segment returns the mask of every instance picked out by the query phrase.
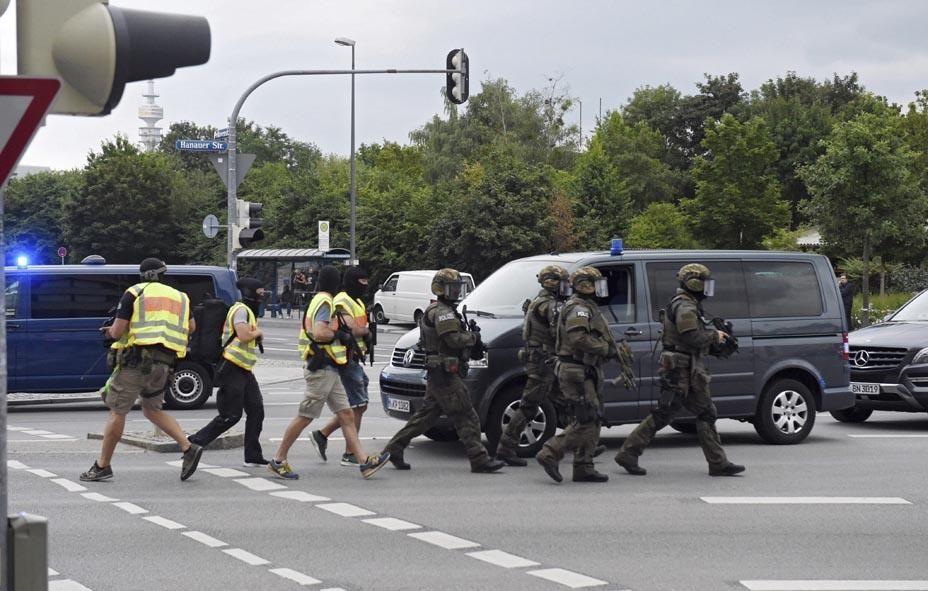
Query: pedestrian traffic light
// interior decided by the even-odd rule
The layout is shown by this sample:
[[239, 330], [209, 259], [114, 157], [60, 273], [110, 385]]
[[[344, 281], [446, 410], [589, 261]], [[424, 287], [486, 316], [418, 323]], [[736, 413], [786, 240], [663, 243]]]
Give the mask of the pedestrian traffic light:
[[210, 27], [204, 17], [144, 11], [111, 7], [106, 0], [17, 0], [17, 28], [18, 76], [60, 78], [63, 85], [49, 112], [56, 114], [87, 115], [107, 115], [119, 102], [127, 82], [172, 76], [176, 68], [206, 63], [210, 55]]
[[456, 74], [450, 72], [446, 74], [446, 81], [445, 94], [449, 101], [455, 104], [462, 104], [468, 99], [469, 93], [469, 61], [467, 56], [463, 49], [457, 49], [449, 52], [446, 59], [446, 69], [451, 70], [457, 70]]
[[263, 221], [260, 217], [264, 204], [256, 202], [250, 202], [239, 199], [236, 199], [237, 223], [232, 225], [234, 244], [235, 248], [247, 248], [253, 243], [264, 239], [264, 233], [261, 228]]

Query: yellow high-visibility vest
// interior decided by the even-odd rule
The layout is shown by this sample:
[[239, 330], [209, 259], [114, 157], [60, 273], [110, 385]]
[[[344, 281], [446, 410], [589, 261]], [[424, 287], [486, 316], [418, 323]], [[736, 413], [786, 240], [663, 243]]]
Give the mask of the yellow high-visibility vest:
[[[366, 327], [368, 323], [366, 308], [363, 302], [350, 296], [348, 293], [343, 291], [338, 293], [334, 298], [334, 305], [342, 310], [353, 318], [356, 326], [361, 327]], [[363, 339], [356, 340], [363, 355], [367, 354], [367, 345]]]
[[[313, 298], [306, 313], [310, 326], [314, 326], [314, 320], [319, 310], [324, 304], [328, 304], [332, 317], [335, 317], [335, 307], [333, 297], [325, 292], [319, 292]], [[332, 343], [318, 343], [321, 348], [336, 365], [345, 365], [347, 361], [347, 348], [339, 342], [337, 338]], [[306, 332], [305, 328], [301, 326], [298, 343], [298, 349], [303, 360], [307, 359], [313, 355], [311, 344], [314, 340], [311, 335]], [[304, 325], [308, 321], [304, 319]]]
[[[223, 352], [223, 358], [232, 363], [250, 372], [257, 360], [256, 352], [256, 339], [243, 344], [236, 335]], [[229, 310], [224, 327], [222, 338], [223, 343], [227, 342], [231, 336], [235, 334], [234, 317], [239, 309], [244, 308], [247, 313], [248, 326], [253, 330], [257, 328], [256, 318], [252, 310], [242, 302], [236, 302]]]
[[159, 344], [175, 352], [178, 358], [185, 358], [187, 350], [190, 307], [187, 295], [169, 286], [156, 282], [135, 284], [126, 290], [136, 296], [128, 330], [111, 348], [117, 349], [134, 346], [145, 346]]

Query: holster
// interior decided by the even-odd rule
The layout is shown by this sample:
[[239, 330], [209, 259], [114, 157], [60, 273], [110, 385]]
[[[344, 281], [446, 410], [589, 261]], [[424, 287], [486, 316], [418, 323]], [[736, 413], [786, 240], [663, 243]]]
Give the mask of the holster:
[[313, 354], [307, 358], [307, 362], [306, 369], [311, 372], [320, 370], [327, 365], [327, 360], [324, 352], [318, 343], [312, 342], [310, 345]]

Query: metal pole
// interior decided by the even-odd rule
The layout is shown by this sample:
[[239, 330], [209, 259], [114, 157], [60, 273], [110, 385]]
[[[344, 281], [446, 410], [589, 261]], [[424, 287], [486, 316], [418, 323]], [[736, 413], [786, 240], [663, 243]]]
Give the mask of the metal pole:
[[[351, 265], [354, 265], [356, 260], [356, 167], [355, 144], [355, 75], [352, 73], [351, 78], [351, 135], [350, 158], [350, 247]], [[351, 44], [351, 51], [352, 58], [351, 65], [352, 72], [355, 70], [355, 44]]]
[[[8, 374], [7, 361], [7, 345], [5, 319], [6, 318], [5, 297], [0, 302], [0, 440], [2, 444], [0, 448], [0, 522], [4, 530], [0, 536], [0, 590], [5, 591], [12, 588], [8, 557], [9, 549], [7, 541], [8, 527], [8, 492], [9, 484], [7, 466], [7, 379]], [[0, 186], [0, 257], [5, 265], [6, 242], [3, 230], [4, 186]], [[0, 265], [0, 293], [5, 294], [5, 268]]]
[[579, 104], [579, 136], [578, 151], [582, 151], [583, 142], [582, 127], [582, 101], [578, 98], [577, 100]]

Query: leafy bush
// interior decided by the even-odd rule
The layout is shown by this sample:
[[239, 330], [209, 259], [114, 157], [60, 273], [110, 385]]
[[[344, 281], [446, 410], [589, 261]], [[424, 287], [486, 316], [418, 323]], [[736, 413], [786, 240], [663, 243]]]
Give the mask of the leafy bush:
[[[911, 292], [901, 292], [897, 293], [888, 293], [884, 296], [880, 296], [876, 294], [871, 294], [870, 301], [870, 324], [874, 324], [880, 322], [884, 316], [898, 309], [915, 294]], [[854, 297], [852, 307], [852, 320], [855, 328], [859, 328], [861, 324], [862, 295], [858, 293]]]

